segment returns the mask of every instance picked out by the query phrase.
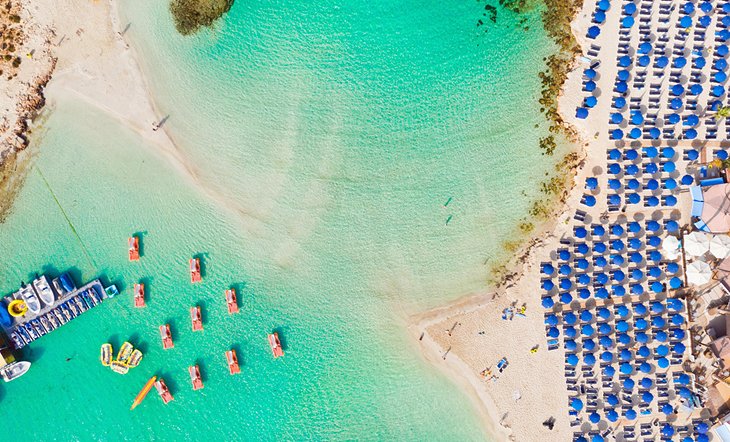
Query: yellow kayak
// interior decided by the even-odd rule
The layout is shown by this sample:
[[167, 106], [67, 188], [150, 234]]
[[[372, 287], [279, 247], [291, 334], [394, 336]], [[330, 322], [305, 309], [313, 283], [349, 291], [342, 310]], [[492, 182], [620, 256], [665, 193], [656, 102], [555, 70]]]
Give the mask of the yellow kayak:
[[119, 363], [127, 364], [128, 360], [133, 352], [134, 348], [131, 343], [125, 341], [122, 345], [116, 358]]
[[139, 392], [134, 401], [130, 409], [131, 411], [135, 408], [144, 400], [146, 396], [154, 385], [157, 378], [156, 376], [152, 376], [147, 382], [140, 392]]
[[109, 366], [112, 360], [112, 354], [113, 350], [111, 344], [107, 343], [106, 343], [101, 346], [101, 349], [100, 360], [103, 366]]

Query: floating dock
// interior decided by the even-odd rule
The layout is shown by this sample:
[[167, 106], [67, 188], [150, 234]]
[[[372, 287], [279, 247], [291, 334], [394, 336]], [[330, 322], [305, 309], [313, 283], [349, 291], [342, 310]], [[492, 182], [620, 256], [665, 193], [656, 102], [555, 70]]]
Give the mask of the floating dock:
[[28, 296], [28, 289], [33, 290], [42, 306], [38, 312], [33, 312], [29, 309], [19, 316], [0, 315], [4, 321], [0, 321], [0, 328], [15, 348], [19, 349], [47, 334], [77, 317], [86, 311], [98, 305], [111, 295], [116, 293], [116, 288], [112, 286], [105, 289], [98, 278], [77, 289], [68, 274], [64, 274], [57, 278], [53, 279], [50, 289], [53, 293], [52, 302], [48, 302], [48, 295], [43, 299], [34, 287], [33, 283], [24, 286], [17, 292], [0, 299], [0, 308], [8, 312], [8, 306], [14, 301], [23, 299]]

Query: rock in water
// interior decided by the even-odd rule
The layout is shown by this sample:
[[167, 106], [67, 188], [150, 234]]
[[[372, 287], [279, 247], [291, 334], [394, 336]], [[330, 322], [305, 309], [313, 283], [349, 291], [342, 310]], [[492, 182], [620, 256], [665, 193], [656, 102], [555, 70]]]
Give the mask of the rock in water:
[[194, 33], [204, 26], [211, 26], [217, 19], [230, 10], [234, 0], [170, 0], [170, 11], [173, 17], [176, 28], [182, 35], [189, 35]]

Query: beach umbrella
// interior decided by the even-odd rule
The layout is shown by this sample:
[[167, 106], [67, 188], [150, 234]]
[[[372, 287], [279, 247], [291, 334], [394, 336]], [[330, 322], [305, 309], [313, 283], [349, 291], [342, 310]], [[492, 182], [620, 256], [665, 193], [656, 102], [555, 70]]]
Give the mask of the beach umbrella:
[[693, 95], [699, 95], [702, 93], [703, 89], [703, 87], [699, 84], [692, 84], [689, 89], [689, 93]]
[[598, 185], [598, 181], [596, 177], [590, 177], [586, 179], [586, 188], [590, 190], [596, 189]]
[[613, 342], [611, 338], [609, 336], [603, 335], [605, 336], [601, 336], [599, 340], [600, 345], [606, 348], [609, 348], [613, 346]]
[[679, 375], [675, 381], [675, 383], [682, 385], [687, 385], [689, 384], [691, 380], [689, 375], [685, 373], [683, 373]]
[[708, 424], [704, 422], [701, 422], [696, 425], [695, 424], [695, 429], [698, 433], [702, 434], [706, 434], [709, 430], [709, 428]]
[[637, 150], [635, 149], [630, 149], [626, 151], [625, 154], [626, 159], [633, 161], [634, 160], [637, 158], [638, 158], [639, 154]]
[[603, 226], [599, 225], [594, 225], [593, 228], [593, 235], [596, 236], [603, 236], [605, 233], [605, 229]]
[[673, 414], [674, 410], [672, 406], [668, 403], [665, 403], [661, 408], [662, 413], [669, 415]]
[[661, 132], [658, 128], [654, 127], [649, 130], [649, 134], [651, 139], [657, 139], [660, 137], [661, 133]]
[[557, 316], [554, 314], [550, 314], [545, 317], [545, 324], [550, 326], [554, 326], [558, 324], [559, 321]]
[[595, 107], [597, 104], [597, 98], [594, 96], [589, 96], [585, 98], [584, 102], [586, 107], [591, 108]]
[[[611, 123], [614, 124], [619, 124], [623, 121], [623, 117], [621, 113], [612, 113], [611, 116]], [[610, 158], [615, 160], [619, 158], [617, 158]]]
[[637, 204], [639, 203], [641, 198], [639, 194], [637, 193], [632, 193], [627, 196], [627, 202], [630, 204]]
[[[591, 80], [590, 80], [586, 82], [585, 86], [585, 90], [589, 92], [593, 92], [596, 88], [597, 86], [595, 82]], [[587, 111], [586, 114], [587, 116]]]
[[572, 269], [570, 265], [568, 264], [564, 264], [560, 266], [559, 271], [560, 274], [566, 276], [571, 274], [572, 273]]
[[631, 63], [631, 57], [627, 55], [625, 55], [618, 58], [618, 66], [623, 67], [628, 67]]
[[722, 71], [728, 68], [728, 61], [722, 58], [717, 60], [716, 61], [714, 65], [714, 66], [717, 70]]
[[578, 364], [579, 360], [579, 358], [574, 354], [569, 354], [566, 358], [566, 362], [572, 366], [576, 366]]
[[680, 19], [679, 26], [682, 28], [688, 28], [692, 26], [692, 18], [689, 16], [684, 16]]
[[709, 437], [705, 434], [698, 434], [696, 438], [696, 442], [709, 442]]
[[643, 55], [638, 58], [638, 62], [639, 66], [644, 67], [649, 65], [650, 61], [650, 57], [647, 55]]
[[684, 316], [683, 316], [678, 313], [676, 313], [672, 315], [672, 316], [669, 320], [671, 321], [673, 325], [680, 325], [684, 324]]
[[641, 397], [643, 402], [650, 403], [654, 400], [654, 397], [650, 392], [646, 391], [642, 393], [642, 397]]
[[686, 185], [692, 185], [694, 182], [694, 178], [690, 175], [684, 175], [681, 179], [681, 184]]
[[611, 242], [611, 248], [617, 251], [622, 251], [625, 247], [623, 241], [619, 240], [615, 240]]
[[608, 290], [604, 287], [601, 287], [596, 290], [595, 295], [597, 299], [607, 299], [609, 296]]
[[551, 338], [555, 338], [559, 337], [560, 334], [558, 329], [555, 327], [550, 327], [547, 332], [547, 336]]
[[671, 289], [677, 289], [681, 287], [682, 285], [682, 280], [678, 277], [675, 276], [670, 279], [669, 285]]
[[658, 359], [657, 360], [657, 364], [659, 367], [660, 368], [664, 369], [668, 367], [670, 365], [669, 361], [666, 357], [662, 357]]
[[584, 436], [580, 436], [574, 441], [577, 442], [588, 442], [587, 438], [583, 437]]
[[637, 264], [642, 262], [643, 260], [643, 256], [638, 252], [632, 252], [630, 255], [630, 261]]
[[682, 330], [677, 328], [676, 329], [672, 329], [673, 338], [678, 339], [680, 340], [684, 338], [685, 334], [686, 333]]
[[564, 331], [563, 331], [566, 338], [571, 339], [575, 338], [575, 337], [577, 333], [575, 327], [569, 326], [568, 327], [564, 327]]
[[580, 320], [583, 322], [589, 322], [593, 319], [593, 315], [587, 310], [583, 310], [580, 314]]
[[656, 314], [661, 313], [663, 312], [665, 308], [664, 308], [663, 304], [659, 301], [653, 301], [651, 305], [651, 312]]
[[635, 175], [639, 172], [639, 168], [638, 166], [634, 164], [629, 164], [625, 169], [626, 174], [631, 175]]
[[632, 420], [636, 419], [637, 415], [636, 411], [632, 409], [628, 409], [624, 414], [625, 418], [631, 420]]
[[589, 250], [589, 249], [588, 245], [584, 243], [581, 243], [576, 246], [576, 251], [581, 254], [586, 254]]
[[727, 45], [723, 44], [716, 47], [716, 50], [717, 54], [723, 57], [727, 56], [730, 51], [730, 50]]
[[600, 416], [597, 412], [593, 411], [589, 416], [589, 418], [588, 418], [591, 423], [596, 424], [600, 421]]
[[683, 103], [681, 99], [676, 97], [670, 100], [670, 109], [677, 110], [678, 110], [681, 108], [682, 108]]
[[622, 318], [627, 316], [629, 312], [628, 308], [624, 305], [619, 305], [616, 310], [617, 317], [618, 316]]
[[630, 77], [630, 73], [628, 70], [624, 69], [617, 71], [617, 76], [618, 80], [623, 81], [627, 81]]
[[594, 328], [591, 325], [587, 324], [581, 328], [581, 333], [585, 336], [592, 336], [595, 332]]
[[574, 235], [579, 238], [585, 238], [587, 235], [587, 230], [583, 227], [582, 226], [574, 229]]
[[624, 280], [625, 279], [625, 275], [623, 271], [619, 270], [618, 270], [613, 273], [613, 277], [614, 281], [620, 282]]
[[541, 302], [542, 306], [547, 309], [552, 308], [554, 305], [554, 300], [550, 297], [544, 297]]
[[596, 346], [595, 342], [591, 339], [585, 339], [582, 344], [583, 346], [583, 350], [588, 352], [592, 352], [594, 351]]
[[569, 251], [564, 249], [558, 252], [558, 255], [561, 260], [566, 261], [570, 259], [571, 255]]
[[633, 368], [630, 363], [625, 362], [620, 365], [620, 370], [619, 368], [620, 373], [624, 374], [629, 375], [633, 372]]
[[618, 109], [622, 109], [626, 104], [626, 99], [622, 97], [616, 97], [614, 100], [614, 107], [616, 107]]
[[615, 224], [611, 226], [611, 233], [614, 235], [619, 236], [623, 234], [624, 233], [624, 229], [621, 225], [617, 224]]
[[615, 410], [611, 409], [607, 411], [605, 415], [607, 420], [608, 420], [611, 422], [615, 422], [618, 420], [619, 416], [617, 412]]
[[657, 281], [656, 281], [651, 284], [652, 291], [655, 293], [661, 293], [664, 291], [664, 287], [663, 284]]
[[[633, 389], [635, 385], [635, 381], [633, 379], [629, 378], [628, 378], [624, 380], [623, 384], [623, 388], [626, 390], [633, 390]], [[629, 367], [630, 369], [630, 364]], [[626, 373], [629, 374], [631, 373]]]
[[616, 322], [616, 330], [619, 332], [623, 333], [629, 330], [629, 325], [627, 321], [623, 320]]
[[621, 182], [617, 179], [609, 179], [608, 182], [609, 188], [613, 190], [617, 190], [621, 188], [622, 187]]
[[609, 363], [613, 361], [613, 354], [609, 351], [605, 351], [601, 353], [601, 360]]
[[657, 345], [656, 351], [655, 349], [657, 355], [661, 357], [663, 357], [667, 355], [669, 351], [669, 347], [663, 344], [658, 346]]
[[675, 206], [677, 203], [677, 198], [673, 195], [667, 195], [665, 198], [665, 205], [668, 206]]
[[649, 158], [655, 158], [658, 154], [658, 150], [654, 147], [650, 147], [652, 146], [643, 148], [643, 151], [645, 155]]
[[600, 33], [600, 28], [597, 26], [592, 26], [588, 29], [587, 34], [587, 36], [590, 38], [595, 39]]
[[653, 207], [654, 207], [659, 205], [659, 200], [656, 196], [652, 196], [646, 199], [647, 203], [648, 206]]
[[648, 327], [648, 321], [647, 321], [644, 319], [637, 319], [634, 325], [636, 329], [641, 330], [646, 330]]
[[668, 309], [675, 311], [679, 311], [683, 309], [683, 304], [681, 300], [674, 298], [670, 298], [666, 300]]
[[620, 81], [616, 83], [615, 88], [616, 92], [620, 93], [624, 93], [628, 90], [628, 86], [626, 82]]
[[606, 323], [601, 323], [599, 326], [599, 334], [603, 335], [607, 335], [611, 333], [613, 331], [610, 325]]
[[607, 283], [608, 281], [608, 276], [604, 273], [597, 273], [593, 275], [597, 283], [603, 285]]
[[686, 253], [692, 256], [702, 256], [709, 250], [710, 246], [710, 237], [703, 232], [695, 231], [685, 236], [684, 241], [684, 246]]
[[662, 258], [662, 254], [657, 250], [653, 250], [649, 253], [648, 260], [655, 261], [660, 261]]
[[667, 159], [670, 160], [676, 155], [676, 152], [674, 148], [670, 147], [664, 147], [661, 151], [662, 158], [663, 157]]
[[608, 172], [615, 175], [620, 173], [621, 171], [621, 166], [617, 163], [610, 163], [608, 167]]
[[705, 58], [700, 56], [694, 59], [693, 62], [695, 66], [695, 67], [700, 69], [704, 67], [706, 64], [706, 60]]
[[584, 74], [586, 77], [587, 78], [591, 80], [595, 78], [597, 74], [597, 73], [594, 69], [590, 68], [588, 68], [584, 70]]
[[572, 352], [576, 350], [577, 349], [577, 345], [576, 341], [571, 339], [566, 339], [568, 340], [565, 340], [564, 346], [566, 350]]
[[621, 199], [619, 195], [617, 194], [610, 194], [607, 199], [609, 204], [609, 205], [613, 205], [615, 206], [620, 205], [621, 201]]
[[[673, 178], [669, 178], [664, 181], [664, 187], [669, 190], [673, 190], [677, 187], [677, 183], [675, 179]], [[676, 224], [676, 221], [672, 220], [671, 219], [668, 223], [672, 222], [672, 223]]]
[[635, 22], [635, 20], [634, 18], [629, 16], [630, 17], [625, 17], [622, 21], [621, 26], [625, 28], [629, 28], [633, 26]]
[[633, 222], [628, 223], [627, 227], [629, 232], [633, 233], [637, 233], [641, 231], [641, 227], [639, 223], [635, 221], [631, 221]]
[[[673, 162], [669, 161], [664, 163], [662, 167], [665, 172], [670, 173], [675, 171], [676, 169], [676, 164]], [[695, 129], [691, 129], [686, 132], [688, 133], [693, 130]]]
[[666, 342], [668, 339], [667, 333], [663, 331], [656, 331], [655, 335], [655, 339], [660, 342]]
[[662, 249], [668, 252], [674, 252], [678, 250], [680, 245], [679, 239], [677, 237], [673, 236], [666, 236], [662, 242]]
[[639, 280], [641, 280], [642, 279], [644, 275], [642, 271], [639, 269], [637, 268], [632, 270], [631, 275], [632, 279]]
[[583, 107], [580, 107], [576, 109], [576, 118], [581, 119], [585, 119], [588, 117], [589, 113], [587, 109]]
[[687, 61], [686, 57], [681, 56], [674, 59], [674, 67], [677, 68], [681, 68], [687, 65]]
[[[698, 159], [699, 155], [699, 152], [695, 149], [689, 149], [686, 153], [689, 160], [693, 161]], [[690, 175], [686, 175], [682, 178], [681, 182], [686, 185], [692, 183], [693, 181], [692, 177]], [[685, 177], [689, 177], [689, 182], [685, 182]]]
[[609, 394], [605, 396], [605, 400], [609, 405], [614, 406], [618, 404], [619, 402], [619, 398], [614, 394]]
[[673, 95], [682, 95], [685, 91], [684, 87], [680, 84], [676, 84], [672, 86], [670, 90]]
[[640, 125], [644, 122], [644, 118], [640, 111], [636, 111], [632, 113], [631, 119], [631, 123], [635, 125]]
[[671, 424], [667, 423], [662, 427], [661, 432], [662, 436], [669, 437], [673, 436], [675, 431]]
[[709, 244], [709, 250], [712, 255], [719, 259], [723, 259], [727, 257], [730, 253], [730, 236], [723, 234], [715, 235], [710, 239]]
[[591, 294], [590, 290], [586, 288], [581, 288], [580, 290], [579, 288], [578, 294], [579, 298], [584, 299], [586, 299], [590, 298]]
[[645, 305], [643, 304], [636, 304], [634, 307], [634, 311], [636, 315], [641, 316], [645, 315], [647, 313], [647, 309]]
[[561, 303], [566, 304], [568, 304], [572, 302], [573, 301], [573, 297], [571, 296], [569, 292], [566, 292], [560, 295], [560, 299]]
[[563, 322], [568, 325], [573, 325], [576, 323], [577, 319], [576, 315], [572, 312], [568, 312], [563, 315]]
[[552, 280], [548, 279], [546, 279], [542, 281], [542, 287], [545, 291], [549, 291], [553, 289], [554, 288], [554, 284]]
[[680, 387], [678, 391], [679, 396], [684, 398], [689, 399], [692, 397], [692, 393], [688, 388], [684, 387]]
[[711, 91], [713, 96], [718, 97], [719, 97], [725, 94], [725, 90], [723, 86], [719, 85], [715, 86], [714, 86]]
[[727, 74], [721, 70], [714, 75], [715, 82], [722, 83], [726, 81], [727, 79]]
[[628, 136], [633, 139], [637, 139], [641, 137], [641, 129], [637, 128], [632, 128]]
[[632, 285], [631, 288], [632, 293], [636, 295], [640, 295], [644, 293], [644, 289], [642, 285], [640, 284], [634, 284], [636, 285]]
[[646, 225], [646, 230], [652, 232], [657, 231], [660, 229], [660, 225], [657, 221], [653, 220], [650, 220]]
[[652, 319], [652, 326], [656, 329], [660, 329], [665, 327], [666, 326], [666, 322], [661, 316], [657, 316]]
[[656, 67], [661, 68], [665, 68], [669, 63], [669, 58], [665, 56], [661, 56], [656, 59]]
[[595, 364], [596, 363], [596, 359], [594, 355], [591, 353], [584, 356], [584, 364], [588, 366], [591, 366]]
[[637, 342], [642, 343], [647, 343], [648, 341], [648, 336], [647, 334], [643, 332], [638, 332], [640, 333], [636, 333], [635, 338]]
[[568, 290], [572, 288], [572, 282], [569, 280], [571, 279], [564, 278], [560, 280], [560, 285], [561, 289]]
[[679, 342], [674, 345], [673, 349], [672, 349], [674, 353], [681, 354], [685, 353], [686, 347], [683, 343]]
[[591, 442], [605, 442], [605, 438], [598, 434], [592, 435]]
[[686, 14], [691, 14], [693, 13], [695, 9], [694, 4], [688, 2], [684, 4], [683, 9]]
[[647, 54], [652, 51], [652, 47], [651, 43], [644, 41], [646, 42], [641, 43], [638, 48], [638, 53], [643, 54]]
[[621, 350], [619, 354], [619, 358], [623, 361], [629, 361], [633, 359], [633, 355], [631, 351], [625, 348]]
[[572, 398], [572, 399], [570, 404], [573, 409], [578, 411], [582, 410], [583, 406], [583, 401], [576, 397]]
[[699, 286], [706, 284], [710, 281], [712, 275], [712, 271], [710, 267], [707, 263], [702, 261], [697, 260], [692, 262], [687, 266], [686, 270], [687, 282], [694, 285]]
[[653, 266], [648, 268], [647, 272], [649, 276], [654, 278], [658, 278], [661, 276], [661, 272], [662, 273], [660, 268], [655, 266]]
[[584, 270], [588, 268], [589, 267], [589, 263], [587, 259], [583, 258], [580, 259], [576, 261], [576, 266], [580, 269]]
[[649, 357], [650, 353], [650, 351], [648, 347], [644, 345], [643, 345], [637, 350], [637, 354], [642, 357], [645, 358]]
[[605, 376], [612, 377], [615, 375], [615, 368], [612, 366], [609, 365], [605, 367], [603, 372]]

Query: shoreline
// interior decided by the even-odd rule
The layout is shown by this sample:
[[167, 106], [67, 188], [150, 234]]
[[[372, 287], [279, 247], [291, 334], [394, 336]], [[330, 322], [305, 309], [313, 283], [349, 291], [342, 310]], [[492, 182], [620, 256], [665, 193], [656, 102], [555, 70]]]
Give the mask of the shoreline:
[[[571, 95], [580, 80], [576, 74], [581, 68], [579, 61], [582, 52], [578, 51], [572, 58], [571, 65], [555, 99], [562, 122], [558, 123], [548, 118], [551, 123], [568, 127], [561, 131], [575, 147], [575, 168], [570, 171], [570, 186], [563, 190], [565, 196], [560, 208], [548, 219], [542, 221], [515, 252], [506, 265], [507, 272], [499, 278], [493, 289], [467, 294], [445, 305], [412, 316], [408, 321], [410, 333], [426, 360], [436, 369], [443, 372], [477, 404], [479, 414], [490, 419], [485, 424], [494, 440], [533, 440], [538, 437], [554, 440], [569, 440], [571, 432], [566, 419], [568, 408], [566, 402], [555, 398], [566, 396], [561, 361], [558, 354], [551, 354], [544, 350], [544, 334], [539, 295], [539, 275], [534, 271], [542, 260], [549, 260], [549, 251], [557, 247], [584, 191], [576, 184], [588, 177], [597, 150], [602, 148], [598, 140], [589, 140], [587, 128], [577, 124], [572, 115], [563, 110], [575, 108]], [[515, 346], [524, 351], [537, 347], [537, 353], [516, 357], [509, 356], [508, 362], [521, 364], [520, 376], [510, 376], [513, 367], [509, 366], [495, 383], [490, 383], [479, 375], [482, 369], [494, 367], [502, 354], [493, 347], [501, 347], [493, 341], [485, 344], [475, 342], [474, 330], [481, 328], [490, 329], [495, 340], [512, 341], [516, 327], [510, 326], [520, 322], [530, 327], [530, 342], [518, 342]], [[571, 21], [571, 31], [580, 50], [584, 49], [585, 42], [579, 38], [589, 2], [583, 1]], [[500, 320], [503, 309], [523, 303], [528, 307], [526, 317], [505, 321]], [[535, 396], [541, 395], [546, 400], [532, 400], [530, 405], [523, 408], [516, 405], [527, 400], [522, 384], [528, 394]], [[549, 430], [540, 424], [549, 417], [556, 418], [555, 429]], [[540, 385], [529, 385], [523, 379], [540, 379]], [[509, 418], [516, 409], [522, 409], [517, 420]], [[520, 390], [520, 399], [515, 401], [511, 395]], [[490, 330], [478, 330], [477, 336]], [[557, 194], [551, 196], [553, 200], [560, 200]], [[546, 395], [543, 390], [547, 389], [553, 391]]]

